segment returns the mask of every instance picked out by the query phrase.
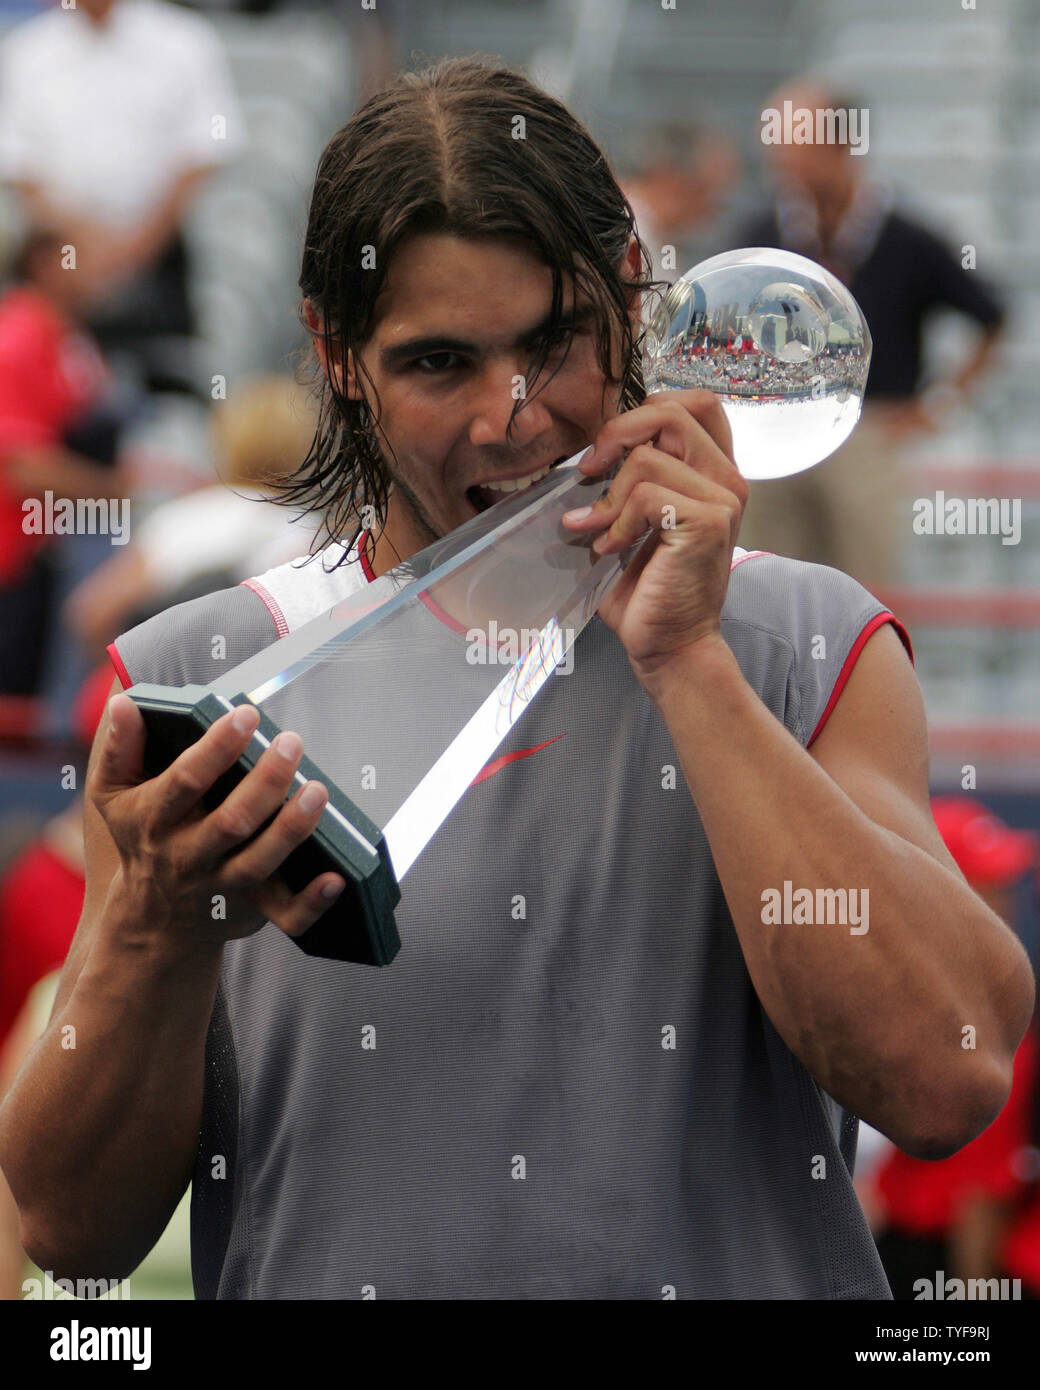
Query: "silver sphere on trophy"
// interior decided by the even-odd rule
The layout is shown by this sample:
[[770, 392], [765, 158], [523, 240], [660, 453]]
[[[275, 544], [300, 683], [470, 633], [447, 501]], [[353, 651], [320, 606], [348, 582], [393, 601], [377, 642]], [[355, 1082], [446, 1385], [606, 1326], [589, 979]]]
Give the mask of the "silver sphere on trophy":
[[746, 248], [718, 255], [697, 265], [671, 285], [649, 323], [642, 345], [646, 391], [707, 389], [719, 395], [732, 430], [735, 460], [743, 475], [751, 480], [779, 478], [807, 470], [829, 456], [849, 437], [859, 417], [871, 354], [871, 338], [865, 319], [853, 296], [832, 274], [805, 257], [773, 248]]

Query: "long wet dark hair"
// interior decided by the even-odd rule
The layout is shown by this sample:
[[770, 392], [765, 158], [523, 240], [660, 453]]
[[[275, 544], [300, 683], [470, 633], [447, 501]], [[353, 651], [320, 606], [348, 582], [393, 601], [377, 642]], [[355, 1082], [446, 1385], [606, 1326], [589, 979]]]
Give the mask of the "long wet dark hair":
[[[370, 333], [374, 307], [396, 247], [412, 234], [446, 233], [466, 238], [509, 238], [524, 244], [552, 273], [551, 323], [524, 379], [536, 384], [563, 316], [565, 276], [594, 309], [597, 358], [607, 384], [620, 385], [620, 409], [629, 409], [645, 398], [636, 335], [629, 317], [629, 295], [653, 287], [649, 254], [639, 243], [641, 275], [625, 278], [624, 255], [635, 231], [633, 213], [604, 156], [582, 124], [559, 102], [495, 60], [473, 57], [443, 61], [421, 71], [403, 74], [365, 103], [327, 145], [317, 169], [301, 266], [302, 322], [322, 336], [330, 362], [353, 352], [366, 400], [352, 400], [322, 371], [312, 344], [305, 367], [318, 392], [318, 424], [311, 448], [299, 468], [278, 483], [274, 500], [323, 515], [314, 549], [338, 540], [349, 550], [363, 529], [362, 507], [372, 507], [379, 529], [385, 522], [390, 479], [384, 457], [390, 446], [379, 430], [379, 401], [359, 354]], [[320, 326], [307, 321], [308, 303]]]

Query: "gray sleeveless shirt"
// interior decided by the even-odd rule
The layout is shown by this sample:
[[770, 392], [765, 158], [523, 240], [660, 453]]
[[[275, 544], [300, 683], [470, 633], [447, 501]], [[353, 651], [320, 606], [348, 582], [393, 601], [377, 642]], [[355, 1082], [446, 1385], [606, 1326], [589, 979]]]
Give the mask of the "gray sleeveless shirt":
[[[623, 646], [597, 618], [579, 636], [572, 674], [552, 678], [408, 874], [397, 916], [403, 949], [386, 969], [309, 958], [269, 922], [255, 937], [228, 943], [208, 1036], [203, 1118], [192, 1192], [192, 1270], [197, 1298], [245, 1298], [889, 1298], [888, 1286], [851, 1181], [858, 1122], [827, 1095], [779, 1037], [753, 989], [704, 832], [665, 723], [632, 674]], [[721, 632], [759, 698], [804, 747], [819, 733], [870, 633], [892, 621], [913, 659], [907, 634], [879, 600], [834, 569], [736, 549]], [[207, 683], [367, 582], [355, 558], [326, 574], [321, 557], [176, 607], [119, 637], [110, 650], [124, 682]], [[349, 709], [310, 708], [294, 725], [309, 752]], [[364, 808], [355, 768], [320, 764]], [[214, 635], [226, 637], [226, 656], [214, 660]]]

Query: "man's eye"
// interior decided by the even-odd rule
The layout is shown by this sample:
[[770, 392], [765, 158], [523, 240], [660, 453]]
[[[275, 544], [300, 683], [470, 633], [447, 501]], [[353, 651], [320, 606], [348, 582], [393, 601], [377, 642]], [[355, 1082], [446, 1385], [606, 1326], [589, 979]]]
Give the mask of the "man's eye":
[[574, 339], [581, 335], [581, 328], [564, 326], [544, 336], [539, 346], [547, 355], [552, 356], [560, 354], [569, 349]]
[[412, 364], [427, 374], [434, 374], [448, 370], [457, 365], [460, 360], [458, 354], [450, 351], [443, 351], [427, 355], [417, 360]]
[[555, 332], [547, 335], [543, 338], [543, 344], [547, 350], [552, 351], [558, 350], [566, 345], [573, 335], [571, 329], [561, 328]]

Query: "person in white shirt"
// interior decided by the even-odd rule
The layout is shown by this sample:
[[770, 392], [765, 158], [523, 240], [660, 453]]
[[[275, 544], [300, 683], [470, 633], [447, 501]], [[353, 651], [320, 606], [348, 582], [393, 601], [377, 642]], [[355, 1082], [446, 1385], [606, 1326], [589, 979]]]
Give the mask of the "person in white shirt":
[[[179, 225], [203, 179], [242, 148], [243, 126], [223, 47], [206, 19], [162, 0], [79, 0], [71, 10], [58, 5], [12, 29], [0, 49], [0, 177], [20, 194], [28, 216], [67, 228], [76, 253], [76, 269], [87, 279], [100, 309], [96, 327], [106, 348], [105, 322], [153, 316], [155, 324], [137, 323], [140, 332], [191, 333], [191, 318], [186, 289], [186, 258]], [[151, 274], [152, 293], [141, 291]]]
[[114, 553], [71, 594], [65, 615], [70, 628], [92, 654], [101, 657], [105, 646], [137, 613], [154, 611], [196, 586], [196, 592], [232, 583], [308, 554], [320, 525], [320, 515], [298, 516], [295, 510], [270, 503], [271, 482], [296, 468], [311, 444], [317, 423], [313, 400], [289, 375], [263, 374], [239, 382], [227, 400], [214, 405], [212, 415], [217, 482], [163, 503], [133, 527], [131, 542]]

